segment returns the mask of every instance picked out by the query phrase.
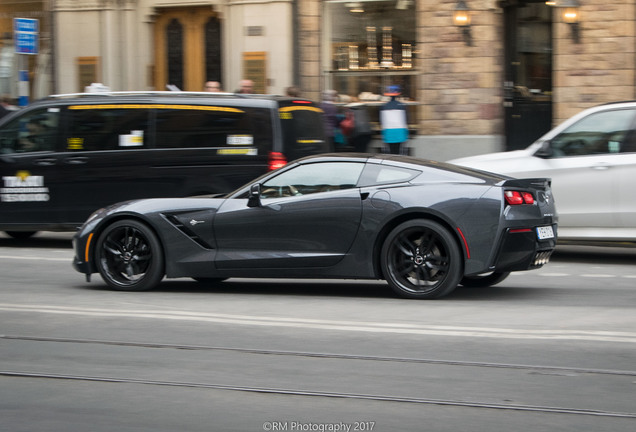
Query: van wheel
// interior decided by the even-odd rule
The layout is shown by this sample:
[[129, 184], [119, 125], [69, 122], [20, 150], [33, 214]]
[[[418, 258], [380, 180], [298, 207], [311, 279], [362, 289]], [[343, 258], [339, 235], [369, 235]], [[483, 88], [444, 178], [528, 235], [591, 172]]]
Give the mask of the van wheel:
[[144, 224], [134, 220], [120, 220], [106, 227], [100, 236], [96, 245], [95, 259], [100, 275], [109, 286], [117, 290], [140, 291], [151, 289], [157, 286], [164, 276], [164, 263], [163, 252], [159, 240], [152, 230]]
[[31, 237], [37, 233], [37, 231], [5, 231], [7, 235], [8, 235], [13, 238], [18, 239], [27, 239]]
[[399, 295], [406, 298], [425, 299], [438, 298], [448, 294], [456, 288], [463, 273], [463, 262], [459, 247], [450, 232], [437, 222], [424, 219], [415, 219], [401, 224], [391, 231], [384, 242], [381, 253], [381, 264], [384, 277], [394, 291]]

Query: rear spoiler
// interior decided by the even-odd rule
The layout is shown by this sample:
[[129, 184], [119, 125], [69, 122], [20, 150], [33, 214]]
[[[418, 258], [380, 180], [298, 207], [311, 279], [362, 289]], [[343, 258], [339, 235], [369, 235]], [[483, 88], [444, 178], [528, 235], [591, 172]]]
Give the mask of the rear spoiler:
[[524, 188], [528, 188], [544, 190], [551, 188], [551, 178], [522, 178], [518, 179], [514, 179], [508, 179], [502, 181], [497, 185], [503, 187]]

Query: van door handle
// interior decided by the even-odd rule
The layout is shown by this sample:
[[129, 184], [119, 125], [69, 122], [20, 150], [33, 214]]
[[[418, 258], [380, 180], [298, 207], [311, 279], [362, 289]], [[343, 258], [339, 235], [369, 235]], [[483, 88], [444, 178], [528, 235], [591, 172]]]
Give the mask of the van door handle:
[[35, 165], [42, 166], [51, 166], [56, 164], [57, 163], [57, 159], [53, 158], [43, 158], [39, 159], [36, 159], [34, 162]]
[[64, 163], [74, 165], [87, 163], [88, 159], [87, 157], [79, 156], [77, 157], [71, 157], [64, 159]]

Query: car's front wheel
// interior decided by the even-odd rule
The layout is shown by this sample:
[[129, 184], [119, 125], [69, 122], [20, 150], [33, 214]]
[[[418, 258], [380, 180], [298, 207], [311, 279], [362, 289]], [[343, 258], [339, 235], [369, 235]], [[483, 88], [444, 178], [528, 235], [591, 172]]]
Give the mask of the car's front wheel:
[[120, 220], [106, 227], [98, 239], [96, 246], [96, 263], [100, 274], [106, 283], [111, 287], [118, 290], [139, 291], [155, 288], [164, 276], [164, 260], [161, 245], [155, 234], [149, 227], [142, 223], [134, 220]]
[[424, 219], [416, 219], [401, 224], [392, 230], [384, 242], [381, 253], [381, 264], [384, 277], [395, 292], [399, 295], [406, 298], [427, 299], [438, 298], [448, 294], [456, 288], [463, 273], [463, 263], [460, 249], [451, 233], [437, 222]]

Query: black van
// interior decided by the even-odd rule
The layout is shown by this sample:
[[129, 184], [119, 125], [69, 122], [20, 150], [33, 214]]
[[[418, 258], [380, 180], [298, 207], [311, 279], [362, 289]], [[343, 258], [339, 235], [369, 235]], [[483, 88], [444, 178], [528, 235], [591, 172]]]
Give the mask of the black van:
[[0, 229], [15, 237], [28, 237], [38, 230], [71, 231], [79, 227], [94, 210], [116, 202], [137, 198], [170, 197], [228, 193], [258, 176], [299, 157], [331, 151], [324, 134], [322, 110], [311, 100], [275, 96], [177, 92], [116, 92], [50, 96], [0, 120], [0, 173], [3, 179], [0, 194]]

